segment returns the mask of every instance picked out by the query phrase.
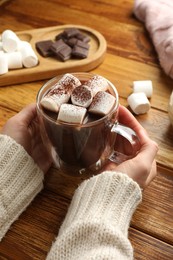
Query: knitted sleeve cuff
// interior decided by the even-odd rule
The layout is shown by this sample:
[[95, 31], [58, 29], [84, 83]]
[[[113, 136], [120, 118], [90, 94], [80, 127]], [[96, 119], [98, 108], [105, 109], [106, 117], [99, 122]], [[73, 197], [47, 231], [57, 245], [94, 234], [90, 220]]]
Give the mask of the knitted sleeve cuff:
[[9, 137], [4, 135], [0, 135], [0, 241], [11, 225], [26, 208], [37, 194], [41, 190], [43, 186], [43, 180], [44, 176], [41, 170], [27, 153], [22, 146], [16, 143], [13, 139]]
[[81, 221], [91, 221], [95, 220], [100, 222], [105, 221], [111, 225], [115, 226], [126, 235], [128, 231], [129, 224], [131, 220], [133, 214], [137, 206], [140, 202], [142, 198], [142, 194], [139, 185], [126, 175], [118, 172], [112, 172], [108, 171], [101, 174], [93, 177], [83, 182], [76, 191], [67, 214], [64, 222], [60, 230], [60, 234], [65, 230], [71, 225], [76, 222]]

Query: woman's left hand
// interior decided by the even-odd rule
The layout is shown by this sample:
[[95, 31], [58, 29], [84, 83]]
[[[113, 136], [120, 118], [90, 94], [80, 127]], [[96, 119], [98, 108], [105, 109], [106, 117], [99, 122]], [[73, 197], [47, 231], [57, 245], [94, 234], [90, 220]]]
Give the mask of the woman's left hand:
[[18, 143], [24, 147], [24, 148], [37, 164], [43, 171], [45, 173], [47, 172], [51, 165], [52, 161], [51, 156], [49, 155], [47, 150], [42, 141], [40, 133], [38, 119], [36, 109], [36, 104], [30, 104], [24, 108], [17, 114], [8, 120], [1, 130], [1, 134], [4, 134], [9, 136], [15, 140]]

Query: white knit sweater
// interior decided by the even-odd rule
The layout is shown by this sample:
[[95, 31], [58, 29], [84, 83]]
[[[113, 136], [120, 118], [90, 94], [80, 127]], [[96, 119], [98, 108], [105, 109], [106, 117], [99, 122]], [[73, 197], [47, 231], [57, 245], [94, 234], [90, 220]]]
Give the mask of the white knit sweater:
[[[135, 182], [126, 175], [121, 173], [108, 171], [93, 177], [83, 182], [76, 191], [63, 224], [56, 239], [53, 244], [51, 249], [47, 256], [47, 260], [79, 260], [77, 259], [86, 260], [92, 260], [133, 259], [133, 250], [128, 237], [128, 229], [133, 214], [142, 197], [140, 188]], [[43, 174], [31, 158], [22, 147], [9, 137], [0, 134], [0, 241], [12, 224], [31, 202], [43, 186]]]

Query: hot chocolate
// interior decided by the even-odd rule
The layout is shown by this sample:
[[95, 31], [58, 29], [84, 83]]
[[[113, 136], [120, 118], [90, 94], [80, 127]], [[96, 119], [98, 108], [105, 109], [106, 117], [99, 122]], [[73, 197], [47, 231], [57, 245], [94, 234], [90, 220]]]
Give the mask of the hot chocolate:
[[97, 75], [86, 79], [76, 77], [71, 74], [66, 74], [47, 89], [40, 101], [40, 108], [44, 115], [43, 119], [45, 130], [52, 145], [61, 162], [72, 166], [72, 165], [79, 169], [87, 168], [99, 163], [109, 157], [113, 149], [113, 145], [116, 137], [116, 133], [111, 132], [111, 128], [114, 122], [116, 115], [116, 110], [114, 111], [116, 104], [116, 95], [110, 87], [108, 82], [102, 77]]

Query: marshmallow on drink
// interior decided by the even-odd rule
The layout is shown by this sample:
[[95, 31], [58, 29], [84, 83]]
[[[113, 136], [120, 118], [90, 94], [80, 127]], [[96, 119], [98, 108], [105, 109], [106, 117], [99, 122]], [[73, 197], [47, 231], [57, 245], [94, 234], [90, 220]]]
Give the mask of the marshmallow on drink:
[[140, 92], [138, 93], [132, 93], [127, 99], [129, 105], [133, 112], [138, 115], [139, 114], [143, 114], [147, 113], [150, 108], [150, 103], [145, 94], [146, 93]]
[[85, 83], [88, 87], [90, 87], [93, 93], [93, 96], [95, 96], [97, 92], [102, 91], [106, 91], [108, 88], [108, 83], [106, 79], [101, 76], [97, 75], [96, 75], [92, 77], [89, 81]]
[[65, 103], [68, 103], [69, 100], [72, 92], [75, 87], [81, 84], [79, 80], [71, 74], [66, 73], [58, 82], [57, 82], [43, 99], [42, 98], [41, 104], [43, 107], [49, 110], [54, 112], [58, 112], [61, 105]]
[[60, 88], [54, 88], [56, 89], [52, 89], [41, 101], [41, 105], [45, 108], [53, 112], [58, 112], [61, 105], [68, 102], [70, 98], [70, 93], [67, 93], [64, 89]]
[[71, 98], [71, 100], [73, 104], [78, 106], [85, 107], [87, 108], [91, 103], [93, 98], [91, 90], [86, 86], [85, 85], [81, 85], [77, 87], [72, 91]]
[[101, 116], [107, 115], [112, 109], [115, 104], [116, 100], [116, 98], [112, 95], [104, 91], [99, 91], [94, 97], [92, 102], [90, 106], [88, 111], [91, 113], [100, 115]]
[[23, 67], [22, 60], [22, 56], [20, 52], [19, 51], [15, 51], [15, 52], [6, 53], [6, 54], [8, 61], [8, 69], [16, 69], [21, 68]]
[[6, 55], [4, 54], [6, 53], [0, 53], [0, 75], [6, 74], [8, 71], [8, 60]]
[[21, 41], [20, 47], [20, 51], [22, 56], [22, 62], [24, 66], [25, 67], [30, 68], [36, 66], [38, 63], [38, 58], [33, 49], [30, 43], [25, 41]]
[[54, 112], [58, 112], [59, 108], [59, 104], [58, 106], [54, 98], [50, 97], [45, 97], [40, 101], [42, 102], [40, 102], [43, 107], [48, 110]]
[[152, 81], [150, 80], [145, 80], [143, 81], [134, 81], [133, 84], [133, 92], [136, 93], [140, 92], [144, 92], [149, 99], [152, 95], [153, 91]]
[[20, 43], [20, 39], [18, 37], [13, 31], [9, 30], [5, 30], [5, 32], [4, 30], [1, 36], [2, 40], [2, 45], [3, 49], [7, 52], [13, 52], [17, 50], [18, 50]]
[[82, 124], [83, 121], [87, 111], [86, 108], [77, 106], [70, 104], [62, 104], [60, 108], [57, 120], [60, 121], [62, 121], [68, 123]]
[[79, 79], [73, 75], [69, 73], [64, 74], [63, 76], [58, 82], [55, 86], [55, 89], [57, 84], [58, 88], [60, 84], [64, 89], [65, 87], [68, 92], [71, 91], [71, 93], [73, 89], [78, 86], [82, 84], [81, 83]]

